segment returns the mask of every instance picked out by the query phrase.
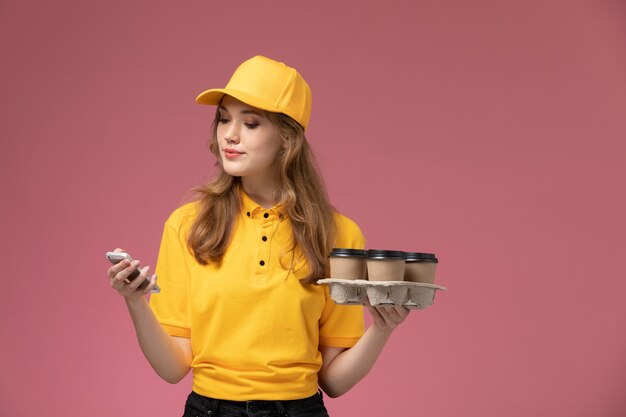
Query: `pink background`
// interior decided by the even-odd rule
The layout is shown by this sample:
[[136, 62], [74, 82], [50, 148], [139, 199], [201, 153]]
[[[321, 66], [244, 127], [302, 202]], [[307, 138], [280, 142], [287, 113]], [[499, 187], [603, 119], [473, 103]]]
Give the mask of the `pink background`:
[[616, 417], [626, 415], [626, 243], [626, 34], [624, 1], [599, 0], [469, 1], [464, 0], [295, 2], [291, 1], [11, 1], [0, 2], [1, 102], [2, 254], [0, 304], [0, 414], [7, 416], [180, 416], [191, 380], [172, 386], [158, 379], [141, 355], [123, 300], [107, 287], [105, 251], [121, 245], [145, 264], [154, 266], [163, 222], [189, 189], [213, 173], [213, 161], [205, 147], [213, 109], [194, 104], [195, 95], [206, 88], [223, 86], [238, 63], [260, 52], [298, 68], [312, 86], [315, 100], [309, 138], [315, 148], [336, 207], [359, 222], [368, 239], [368, 247], [436, 252], [441, 260], [437, 281], [448, 288], [428, 310], [412, 313], [394, 335], [372, 373], [346, 396], [326, 402], [333, 416], [489, 416]]

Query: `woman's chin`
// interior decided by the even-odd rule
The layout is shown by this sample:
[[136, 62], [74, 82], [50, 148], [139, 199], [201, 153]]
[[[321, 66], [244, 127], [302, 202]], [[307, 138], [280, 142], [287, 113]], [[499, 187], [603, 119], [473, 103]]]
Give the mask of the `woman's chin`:
[[239, 167], [232, 166], [232, 165], [227, 163], [223, 163], [223, 168], [226, 173], [234, 177], [238, 177], [245, 176], [246, 174], [246, 170]]

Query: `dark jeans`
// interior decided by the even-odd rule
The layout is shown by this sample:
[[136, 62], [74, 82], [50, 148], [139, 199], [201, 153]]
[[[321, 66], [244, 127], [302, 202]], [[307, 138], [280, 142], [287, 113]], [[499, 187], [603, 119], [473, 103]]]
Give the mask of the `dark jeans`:
[[310, 397], [296, 400], [274, 401], [234, 401], [222, 400], [205, 397], [193, 392], [188, 396], [183, 417], [329, 417], [326, 409], [324, 405], [321, 391]]

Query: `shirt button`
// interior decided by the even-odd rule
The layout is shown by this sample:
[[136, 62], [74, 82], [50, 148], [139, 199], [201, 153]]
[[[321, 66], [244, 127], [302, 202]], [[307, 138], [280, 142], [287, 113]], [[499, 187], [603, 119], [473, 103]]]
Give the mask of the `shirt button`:
[[262, 266], [266, 265], [265, 264], [265, 263], [262, 259], [260, 262], [261, 267]]
[[264, 215], [264, 218], [268, 218], [269, 216], [269, 214], [268, 213], [264, 213], [263, 217]]
[[262, 241], [265, 241], [263, 242], [267, 241], [267, 237], [265, 236], [263, 236], [262, 239]]

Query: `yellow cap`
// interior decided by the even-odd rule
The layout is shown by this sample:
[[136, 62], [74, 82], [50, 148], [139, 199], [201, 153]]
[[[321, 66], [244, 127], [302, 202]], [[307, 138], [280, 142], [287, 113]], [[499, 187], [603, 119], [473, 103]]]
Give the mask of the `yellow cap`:
[[203, 92], [195, 99], [198, 104], [217, 105], [224, 95], [229, 95], [253, 107], [272, 112], [283, 113], [295, 119], [305, 130], [309, 122], [311, 113], [312, 101], [311, 91], [307, 83], [295, 69], [286, 65], [263, 56], [256, 56], [242, 63], [236, 70], [224, 89], [210, 89]]

